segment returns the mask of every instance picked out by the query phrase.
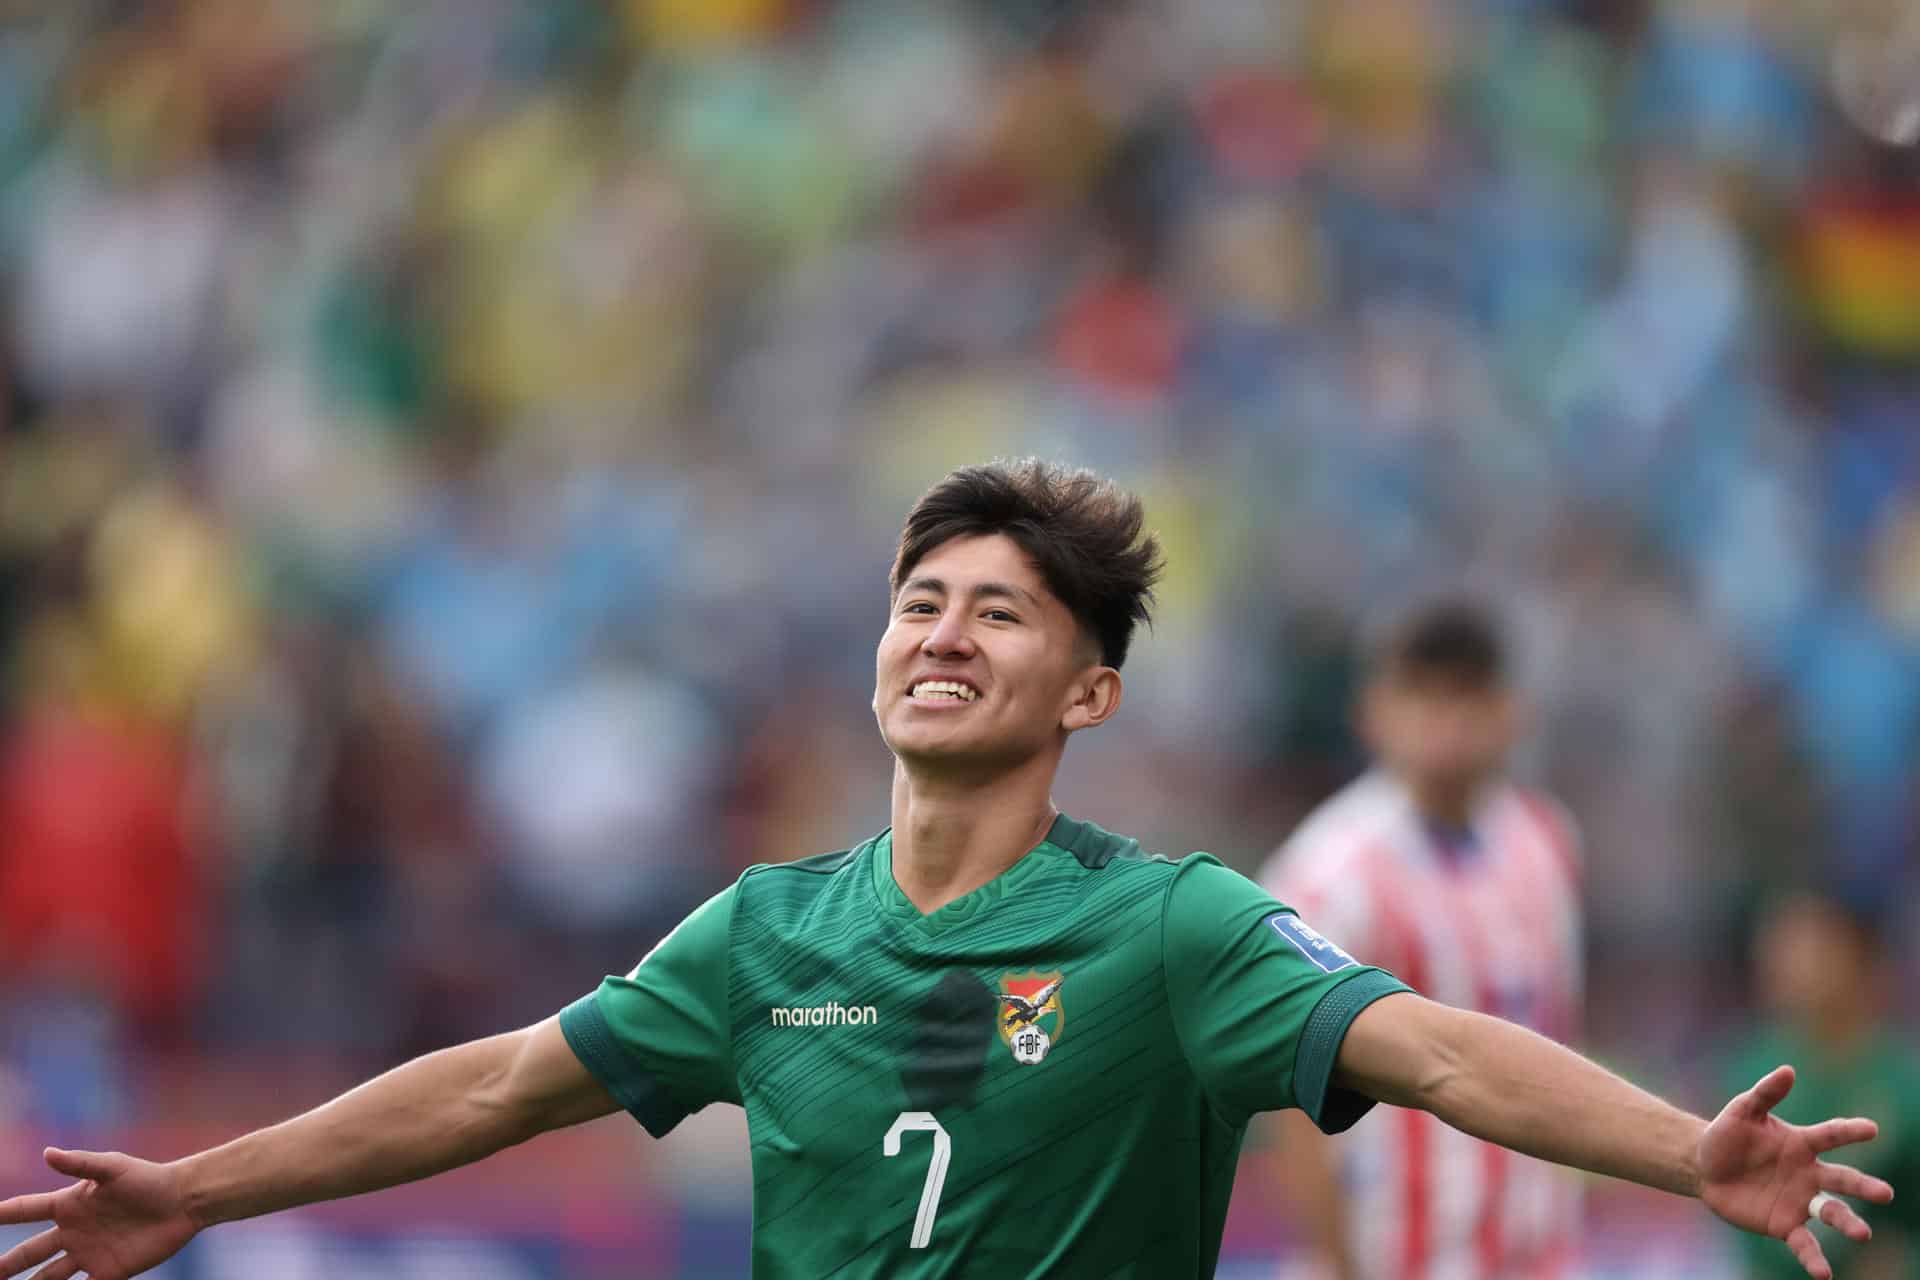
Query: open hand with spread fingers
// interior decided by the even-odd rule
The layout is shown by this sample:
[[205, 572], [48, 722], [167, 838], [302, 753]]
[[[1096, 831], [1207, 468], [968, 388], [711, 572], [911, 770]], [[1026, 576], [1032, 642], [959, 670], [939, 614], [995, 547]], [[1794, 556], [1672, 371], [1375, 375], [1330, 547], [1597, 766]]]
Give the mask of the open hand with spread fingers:
[[50, 1224], [48, 1228], [0, 1255], [0, 1280], [27, 1275], [35, 1266], [34, 1280], [68, 1280], [83, 1275], [93, 1280], [129, 1280], [173, 1256], [200, 1231], [188, 1212], [171, 1167], [112, 1153], [69, 1152], [49, 1147], [44, 1158], [53, 1170], [79, 1180], [61, 1190], [0, 1201], [0, 1225]]
[[1789, 1123], [1771, 1114], [1793, 1087], [1795, 1075], [1791, 1066], [1780, 1066], [1730, 1101], [1702, 1134], [1696, 1154], [1700, 1197], [1722, 1219], [1747, 1231], [1785, 1241], [1811, 1278], [1827, 1280], [1834, 1274], [1808, 1222], [1814, 1217], [1858, 1243], [1872, 1236], [1868, 1224], [1838, 1196], [1849, 1196], [1875, 1203], [1890, 1202], [1894, 1193], [1889, 1183], [1848, 1166], [1825, 1162], [1820, 1156], [1839, 1147], [1871, 1140], [1879, 1132], [1874, 1120], [1840, 1117], [1805, 1127]]

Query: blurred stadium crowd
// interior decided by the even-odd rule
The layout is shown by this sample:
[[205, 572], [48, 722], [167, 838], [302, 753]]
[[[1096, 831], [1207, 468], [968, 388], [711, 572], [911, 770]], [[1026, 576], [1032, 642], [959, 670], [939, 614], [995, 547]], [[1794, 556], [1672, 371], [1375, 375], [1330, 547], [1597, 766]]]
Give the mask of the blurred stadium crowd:
[[886, 761], [867, 710], [891, 538], [909, 500], [954, 463], [1036, 451], [1108, 469], [1142, 490], [1173, 557], [1159, 622], [1134, 659], [1123, 720], [1071, 752], [1062, 805], [1176, 851], [1209, 846], [1246, 869], [1358, 761], [1345, 718], [1359, 644], [1383, 607], [1438, 585], [1477, 588], [1508, 613], [1539, 712], [1527, 765], [1578, 813], [1591, 862], [1594, 1039], [1659, 1080], [1740, 1022], [1746, 921], [1769, 891], [1810, 880], [1909, 913], [1920, 665], [1920, 165], [1851, 132], [1821, 93], [1817, 34], [1762, 0], [1156, 0], [1112, 5], [1062, 0], [432, 0], [403, 6], [287, 0], [11, 1], [0, 8], [0, 970], [10, 1042], [0, 1109], [47, 1124], [112, 1124], [142, 1106], [119, 1049], [335, 1054], [371, 1063], [544, 1015], [616, 968], [746, 864], [838, 847], [885, 823]]

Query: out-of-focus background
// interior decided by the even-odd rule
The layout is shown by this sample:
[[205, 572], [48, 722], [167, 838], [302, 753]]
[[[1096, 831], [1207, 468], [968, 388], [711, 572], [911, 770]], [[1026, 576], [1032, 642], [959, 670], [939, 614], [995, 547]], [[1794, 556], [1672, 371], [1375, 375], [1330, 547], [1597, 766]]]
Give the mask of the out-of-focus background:
[[[1032, 451], [1104, 468], [1142, 490], [1173, 558], [1158, 623], [1130, 663], [1127, 713], [1072, 749], [1061, 804], [1172, 852], [1203, 846], [1248, 869], [1360, 761], [1345, 720], [1359, 640], [1384, 608], [1434, 586], [1472, 586], [1505, 609], [1537, 712], [1523, 771], [1556, 790], [1583, 824], [1591, 872], [1589, 1049], [1696, 1106], [1718, 1105], [1718, 1061], [1756, 1025], [1747, 951], [1756, 910], [1780, 889], [1826, 882], [1911, 933], [1920, 655], [1920, 161], [1856, 129], [1828, 92], [1833, 33], [1816, 8], [1738, 0], [432, 0], [406, 5], [265, 0], [5, 0], [0, 29], [0, 1187], [39, 1187], [42, 1139], [171, 1156], [307, 1104], [411, 1053], [538, 1019], [636, 959], [683, 911], [751, 864], [844, 846], [884, 824], [888, 762], [867, 709], [891, 540], [908, 502], [952, 464]], [[744, 1273], [748, 1186], [738, 1116], [709, 1113], [660, 1145], [615, 1118], [433, 1184], [207, 1237], [166, 1276], [722, 1277]], [[1693, 1206], [1596, 1185], [1591, 1275], [1731, 1275], [1728, 1243]], [[1269, 1274], [1295, 1234], [1250, 1179], [1237, 1199], [1222, 1274]]]

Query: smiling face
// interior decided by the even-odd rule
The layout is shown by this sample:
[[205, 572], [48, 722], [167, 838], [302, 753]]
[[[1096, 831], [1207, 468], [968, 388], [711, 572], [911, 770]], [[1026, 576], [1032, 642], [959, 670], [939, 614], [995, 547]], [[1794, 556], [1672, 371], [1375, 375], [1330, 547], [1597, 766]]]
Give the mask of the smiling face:
[[932, 549], [914, 565], [894, 597], [889, 624], [877, 647], [874, 709], [884, 741], [900, 761], [916, 768], [991, 773], [1013, 769], [1047, 752], [1058, 753], [1070, 732], [1105, 721], [1117, 708], [1121, 692], [1118, 672], [1101, 664], [1095, 642], [1048, 587], [1030, 558], [1007, 536], [996, 534], [954, 538]]

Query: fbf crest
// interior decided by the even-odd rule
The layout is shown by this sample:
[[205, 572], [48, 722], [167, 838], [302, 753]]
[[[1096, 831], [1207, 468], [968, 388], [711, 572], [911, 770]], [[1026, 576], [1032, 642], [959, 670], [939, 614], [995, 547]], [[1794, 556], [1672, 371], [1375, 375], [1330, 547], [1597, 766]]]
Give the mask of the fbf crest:
[[1000, 1035], [1018, 1064], [1037, 1066], [1064, 1033], [1064, 1011], [1061, 999], [1063, 973], [1057, 972], [1031, 972], [1003, 974], [997, 994], [1000, 1004], [997, 1022]]

